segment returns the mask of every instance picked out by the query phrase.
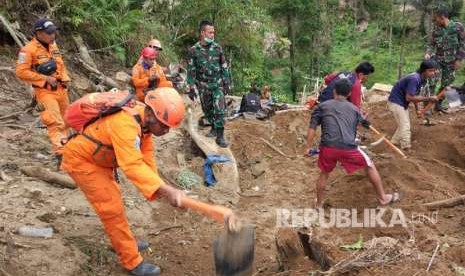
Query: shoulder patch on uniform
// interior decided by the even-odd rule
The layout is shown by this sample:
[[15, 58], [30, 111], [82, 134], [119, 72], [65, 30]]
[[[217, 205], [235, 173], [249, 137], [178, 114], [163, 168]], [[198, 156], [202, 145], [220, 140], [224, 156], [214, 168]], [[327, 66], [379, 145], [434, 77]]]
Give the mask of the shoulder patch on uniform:
[[26, 57], [26, 53], [22, 52], [20, 52], [18, 56], [18, 63], [20, 64], [24, 64], [25, 62]]

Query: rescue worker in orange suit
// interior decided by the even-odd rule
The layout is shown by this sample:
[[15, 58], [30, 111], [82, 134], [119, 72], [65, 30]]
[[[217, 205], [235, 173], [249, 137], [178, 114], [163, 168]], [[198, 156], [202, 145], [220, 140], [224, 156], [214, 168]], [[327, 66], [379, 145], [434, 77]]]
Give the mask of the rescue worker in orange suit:
[[43, 110], [40, 114], [42, 122], [46, 125], [49, 138], [53, 146], [53, 149], [58, 162], [60, 162], [63, 148], [61, 141], [68, 136], [68, 130], [64, 122], [63, 117], [65, 111], [69, 104], [68, 94], [67, 89], [69, 85], [70, 79], [63, 61], [62, 55], [55, 42], [57, 28], [52, 21], [46, 18], [41, 18], [35, 22], [33, 30], [34, 34], [34, 38], [19, 51], [16, 67], [16, 74], [18, 78], [32, 85], [34, 89], [34, 95]]
[[162, 67], [156, 62], [159, 52], [162, 51], [161, 45], [158, 41], [158, 46], [150, 47], [146, 47], [142, 50], [141, 57], [133, 68], [132, 73], [132, 82], [136, 90], [136, 96], [139, 101], [143, 101], [145, 97], [145, 93], [150, 90], [157, 88], [166, 87], [173, 87], [172, 83], [168, 81]]
[[153, 156], [152, 135], [161, 136], [168, 133], [169, 129], [180, 125], [185, 113], [184, 102], [180, 95], [172, 88], [162, 88], [146, 92], [145, 104], [140, 102], [132, 109], [136, 115], [123, 111], [101, 118], [84, 129], [83, 134], [79, 134], [68, 141], [64, 148], [62, 167], [71, 177], [84, 194], [98, 215], [123, 267], [133, 275], [139, 276], [160, 275], [160, 268], [143, 260], [139, 251], [148, 248], [148, 242], [136, 241], [131, 231], [126, 217], [120, 189], [114, 175], [114, 171], [118, 165], [128, 178], [148, 200], [153, 200], [161, 196], [166, 196], [172, 206], [179, 207], [183, 192], [165, 183], [158, 174], [156, 163]]

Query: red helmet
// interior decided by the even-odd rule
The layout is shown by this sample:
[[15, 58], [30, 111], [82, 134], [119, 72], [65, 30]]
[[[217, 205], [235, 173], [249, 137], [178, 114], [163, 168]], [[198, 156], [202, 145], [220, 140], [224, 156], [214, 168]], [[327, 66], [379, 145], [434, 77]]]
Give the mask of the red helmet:
[[144, 47], [141, 53], [141, 56], [144, 58], [155, 59], [156, 57], [156, 53], [154, 49], [149, 47], [145, 47], [145, 49]]

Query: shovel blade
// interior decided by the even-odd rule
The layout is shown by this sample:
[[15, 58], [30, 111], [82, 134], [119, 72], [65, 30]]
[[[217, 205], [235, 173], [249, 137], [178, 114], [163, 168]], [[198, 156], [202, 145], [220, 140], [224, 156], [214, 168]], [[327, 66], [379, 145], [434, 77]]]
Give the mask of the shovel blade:
[[255, 229], [253, 225], [243, 225], [241, 229], [237, 232], [233, 232], [226, 229], [224, 231], [214, 242], [214, 255], [216, 274], [218, 276], [248, 276], [252, 275], [253, 269], [254, 250], [255, 238]]

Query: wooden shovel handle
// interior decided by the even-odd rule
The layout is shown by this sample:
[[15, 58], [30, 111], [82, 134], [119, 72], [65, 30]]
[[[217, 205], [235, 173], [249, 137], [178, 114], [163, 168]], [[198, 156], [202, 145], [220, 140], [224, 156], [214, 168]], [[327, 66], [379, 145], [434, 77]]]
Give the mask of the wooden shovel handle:
[[[387, 138], [383, 137], [384, 142], [396, 152], [404, 158], [407, 158], [407, 156], [397, 147], [390, 141]], [[370, 130], [372, 130], [375, 134], [380, 135], [381, 133], [372, 126], [370, 124]]]
[[183, 207], [200, 212], [200, 213], [213, 219], [220, 223], [225, 223], [225, 218], [230, 215], [232, 214], [232, 210], [223, 206], [213, 205], [202, 202], [186, 197], [182, 197], [181, 200], [181, 207]]

